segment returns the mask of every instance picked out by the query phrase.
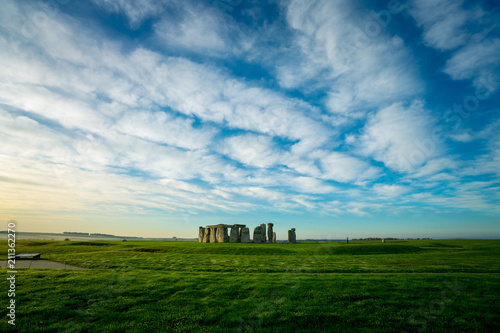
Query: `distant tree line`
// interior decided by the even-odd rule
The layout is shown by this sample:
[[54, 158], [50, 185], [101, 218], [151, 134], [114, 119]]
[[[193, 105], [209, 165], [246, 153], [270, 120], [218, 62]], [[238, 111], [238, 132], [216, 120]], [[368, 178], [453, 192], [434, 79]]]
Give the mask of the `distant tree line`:
[[389, 240], [432, 240], [432, 238], [389, 238], [382, 238], [374, 237], [371, 237], [367, 238], [356, 238], [351, 240], [366, 241], [372, 241]]
[[130, 236], [118, 236], [110, 234], [98, 233], [93, 233], [75, 232], [63, 232], [64, 235], [77, 235], [96, 236], [102, 236], [120, 238], [141, 239], [144, 237]]

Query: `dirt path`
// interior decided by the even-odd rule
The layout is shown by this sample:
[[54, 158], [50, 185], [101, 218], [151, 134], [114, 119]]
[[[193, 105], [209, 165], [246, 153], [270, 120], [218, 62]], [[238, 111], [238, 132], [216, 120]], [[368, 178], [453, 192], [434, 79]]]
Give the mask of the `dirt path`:
[[[46, 260], [22, 260], [16, 259], [15, 264], [15, 268], [35, 268], [40, 269], [38, 268], [45, 269], [85, 269], [80, 267], [59, 262], [52, 261]], [[0, 267], [5, 268], [7, 267], [7, 260], [0, 260]]]

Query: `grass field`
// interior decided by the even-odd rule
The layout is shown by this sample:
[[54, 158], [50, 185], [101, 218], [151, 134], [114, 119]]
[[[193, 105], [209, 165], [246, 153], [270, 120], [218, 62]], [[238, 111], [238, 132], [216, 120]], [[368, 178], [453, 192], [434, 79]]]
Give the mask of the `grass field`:
[[[193, 242], [99, 241], [88, 242], [40, 241], [17, 241], [17, 253], [41, 252], [43, 258], [88, 268], [84, 270], [50, 270], [18, 269], [16, 283], [16, 331], [29, 332], [500, 332], [500, 241], [470, 240], [454, 241], [395, 241], [384, 243], [377, 242], [272, 244], [202, 244]], [[0, 331], [13, 331], [5, 316], [0, 325]], [[6, 306], [8, 285], [6, 281], [0, 302]], [[0, 243], [0, 253], [7, 253], [6, 241]]]

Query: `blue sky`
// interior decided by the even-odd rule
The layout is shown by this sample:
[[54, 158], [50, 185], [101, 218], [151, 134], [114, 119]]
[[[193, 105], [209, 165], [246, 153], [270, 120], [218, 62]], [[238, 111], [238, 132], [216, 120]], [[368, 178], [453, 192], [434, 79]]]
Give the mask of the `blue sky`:
[[77, 231], [160, 237], [197, 237], [197, 226], [216, 223], [244, 223], [252, 227], [273, 221], [279, 238], [286, 238], [286, 230], [295, 226], [298, 238], [391, 237], [500, 237], [500, 118], [499, 114], [500, 62], [500, 7], [493, 1], [314, 1], [186, 0], [154, 1], [96, 0], [86, 2], [63, 0], [55, 1], [4, 1], [0, 15], [0, 220], [18, 220], [18, 231]]

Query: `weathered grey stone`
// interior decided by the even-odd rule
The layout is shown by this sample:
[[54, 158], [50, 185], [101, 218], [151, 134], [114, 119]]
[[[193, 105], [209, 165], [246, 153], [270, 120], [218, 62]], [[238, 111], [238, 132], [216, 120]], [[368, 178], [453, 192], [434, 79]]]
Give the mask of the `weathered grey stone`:
[[276, 232], [273, 232], [272, 241], [272, 243], [276, 243], [277, 239], [276, 241]]
[[273, 223], [268, 223], [267, 226], [268, 226], [267, 231], [267, 242], [272, 243], [273, 243]]
[[295, 228], [292, 228], [292, 229], [288, 231], [288, 242], [291, 243], [296, 243], [296, 237]]
[[226, 226], [221, 224], [222, 225], [218, 225], [216, 229], [217, 229], [217, 242], [221, 243], [228, 242], [229, 238], [227, 232], [227, 228]]
[[210, 229], [211, 228], [207, 227], [205, 229], [203, 240], [204, 243], [209, 243], [210, 241]]
[[260, 226], [262, 229], [262, 242], [264, 242], [265, 244], [266, 240], [266, 226], [265, 224], [261, 224]]
[[227, 228], [234, 226], [232, 225], [222, 224], [218, 224], [216, 225], [208, 225], [205, 227], [212, 228], [216, 228], [222, 226], [229, 227]]
[[259, 226], [254, 228], [254, 233], [253, 242], [256, 243], [262, 243], [263, 241], [263, 230], [261, 226]]
[[249, 243], [251, 242], [249, 228], [245, 227], [243, 227], [240, 232], [241, 236], [241, 242], [244, 243]]
[[214, 243], [217, 242], [217, 228], [215, 227], [210, 227], [210, 243]]
[[240, 228], [235, 225], [231, 227], [230, 234], [230, 240], [228, 240], [232, 243], [235, 243], [239, 241], [239, 230]]
[[203, 240], [205, 232], [205, 228], [200, 226], [199, 229], [199, 233], [198, 240], [199, 242], [203, 242]]

